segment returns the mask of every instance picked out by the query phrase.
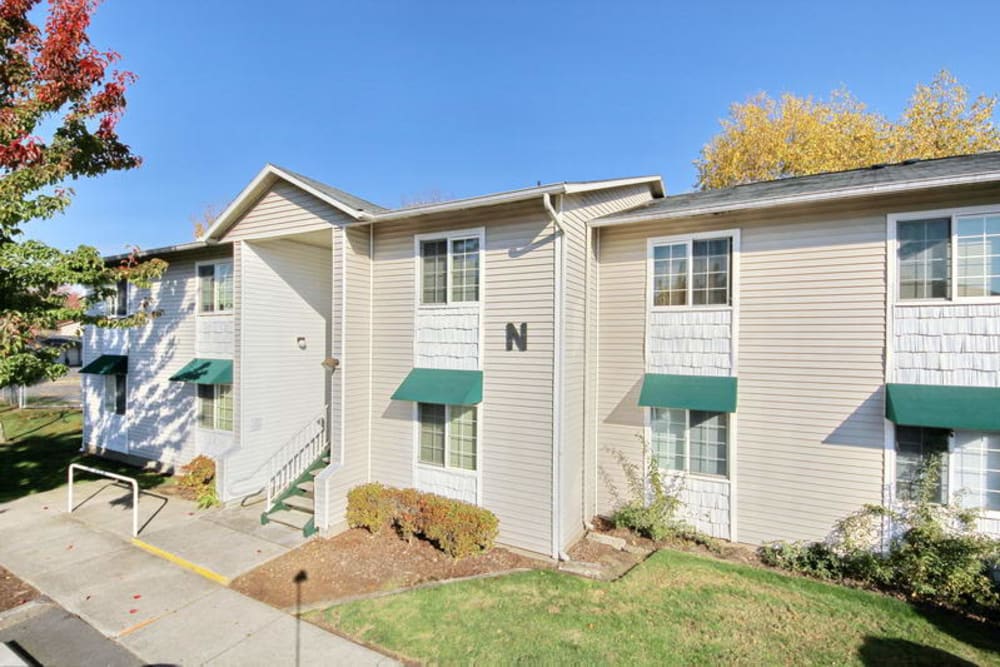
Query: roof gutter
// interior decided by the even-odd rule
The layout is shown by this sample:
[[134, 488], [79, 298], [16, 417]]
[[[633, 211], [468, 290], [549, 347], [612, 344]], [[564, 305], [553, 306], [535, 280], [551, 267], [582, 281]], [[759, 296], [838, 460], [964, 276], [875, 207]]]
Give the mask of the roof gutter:
[[868, 196], [908, 192], [917, 190], [995, 182], [1000, 181], [1000, 173], [991, 172], [982, 174], [932, 179], [887, 185], [871, 185], [862, 187], [844, 188], [827, 192], [790, 196], [765, 198], [733, 204], [719, 204], [674, 211], [637, 213], [619, 216], [605, 220], [598, 219], [587, 223], [593, 227], [607, 227], [640, 222], [646, 222], [776, 207], [790, 205], [831, 201]]

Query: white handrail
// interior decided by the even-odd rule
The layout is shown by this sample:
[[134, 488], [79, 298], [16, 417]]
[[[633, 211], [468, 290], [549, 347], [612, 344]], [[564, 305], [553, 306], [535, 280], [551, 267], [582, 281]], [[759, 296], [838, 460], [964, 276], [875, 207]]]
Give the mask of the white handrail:
[[132, 487], [133, 495], [133, 500], [132, 504], [133, 512], [133, 521], [132, 534], [135, 538], [138, 534], [138, 498], [139, 492], [137, 480], [134, 478], [86, 466], [81, 464], [74, 463], [69, 465], [68, 474], [68, 513], [72, 512], [74, 508], [73, 499], [73, 470], [77, 469], [99, 475], [130, 483]]
[[264, 463], [268, 466], [268, 478], [266, 484], [266, 511], [270, 511], [274, 506], [275, 498], [308, 469], [326, 448], [326, 416], [329, 408], [325, 405], [322, 413], [310, 419], [306, 425], [295, 434]]

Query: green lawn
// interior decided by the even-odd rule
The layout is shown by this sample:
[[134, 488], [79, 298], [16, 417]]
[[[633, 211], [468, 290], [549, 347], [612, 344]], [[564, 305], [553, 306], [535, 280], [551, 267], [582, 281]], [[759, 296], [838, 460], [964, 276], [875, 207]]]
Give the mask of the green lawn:
[[80, 454], [81, 435], [81, 411], [68, 409], [31, 409], [19, 410], [1, 407], [0, 416], [8, 442], [0, 445], [0, 504], [36, 492], [46, 491], [66, 484], [68, 465], [76, 462], [136, 477], [142, 488], [152, 488], [165, 482], [165, 477], [104, 459]]
[[951, 615], [921, 611], [897, 599], [680, 552], [660, 551], [618, 582], [602, 583], [550, 571], [537, 571], [418, 590], [379, 599], [355, 602], [308, 614], [307, 619], [421, 662], [452, 664], [731, 664], [761, 665], [782, 664], [949, 665], [1000, 664], [1000, 630]]

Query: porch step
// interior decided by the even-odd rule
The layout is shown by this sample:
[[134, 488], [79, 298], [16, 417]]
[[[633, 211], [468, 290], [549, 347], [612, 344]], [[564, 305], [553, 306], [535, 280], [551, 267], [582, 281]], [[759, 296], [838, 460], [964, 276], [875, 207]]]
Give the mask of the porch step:
[[303, 532], [307, 526], [314, 524], [314, 515], [310, 512], [305, 512], [294, 510], [275, 510], [267, 515], [268, 523], [277, 523]]
[[306, 494], [313, 494], [315, 489], [315, 484], [312, 480], [308, 481], [300, 482], [297, 486], [297, 488]]
[[298, 494], [285, 497], [281, 502], [289, 508], [301, 512], [312, 514], [314, 513], [315, 500], [311, 495], [296, 495]]

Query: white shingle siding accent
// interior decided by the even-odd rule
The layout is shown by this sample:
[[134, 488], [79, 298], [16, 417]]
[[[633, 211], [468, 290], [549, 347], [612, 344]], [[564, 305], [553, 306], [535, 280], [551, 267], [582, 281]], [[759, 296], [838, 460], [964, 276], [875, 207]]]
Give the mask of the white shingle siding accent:
[[1000, 387], [1000, 304], [957, 304], [913, 305], [897, 305], [894, 309], [894, 339], [895, 383]]
[[234, 330], [233, 317], [230, 313], [226, 315], [204, 315], [196, 318], [196, 344], [198, 357], [229, 359], [233, 358], [234, 346]]
[[681, 517], [701, 532], [717, 538], [730, 539], [730, 483], [724, 479], [715, 480], [702, 477], [682, 476], [677, 480], [681, 489], [678, 496], [684, 506], [679, 513]]
[[697, 309], [683, 310], [654, 310], [649, 314], [648, 349], [648, 372], [660, 374], [731, 376], [731, 354], [732, 314], [731, 310]]
[[477, 303], [469, 306], [451, 306], [443, 308], [429, 307], [418, 307], [415, 319], [415, 367], [424, 368], [467, 370], [479, 370], [480, 307]]
[[439, 469], [417, 465], [416, 470], [416, 476], [415, 485], [417, 489], [474, 504], [477, 504], [477, 476], [473, 474], [465, 474], [443, 469]]

